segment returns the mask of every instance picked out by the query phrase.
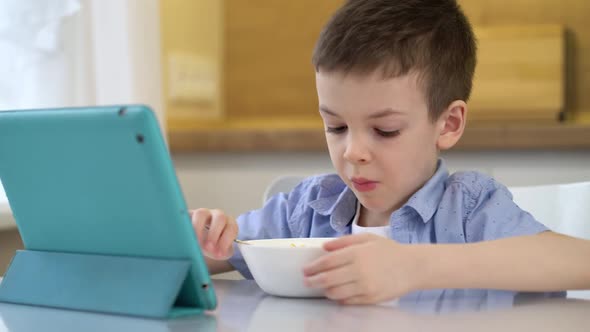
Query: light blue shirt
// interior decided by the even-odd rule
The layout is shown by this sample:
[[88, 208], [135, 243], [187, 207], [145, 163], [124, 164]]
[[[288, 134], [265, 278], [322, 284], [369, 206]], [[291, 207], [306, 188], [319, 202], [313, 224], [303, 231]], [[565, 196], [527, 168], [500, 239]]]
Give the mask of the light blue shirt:
[[[490, 177], [479, 172], [459, 172], [449, 175], [442, 158], [435, 173], [424, 186], [420, 189], [399, 209], [392, 213], [389, 221], [391, 228], [390, 238], [403, 244], [424, 243], [469, 243], [538, 233], [549, 230], [530, 214], [517, 206], [507, 188]], [[351, 233], [351, 224], [356, 211], [357, 198], [336, 173], [306, 178], [288, 194], [280, 193], [269, 199], [263, 208], [238, 216], [239, 238], [244, 240], [274, 238], [320, 237], [337, 237]], [[245, 278], [253, 278], [237, 248], [235, 254], [229, 261]], [[442, 290], [411, 293], [419, 298], [425, 296], [437, 298]], [[513, 295], [513, 291], [505, 293]]]

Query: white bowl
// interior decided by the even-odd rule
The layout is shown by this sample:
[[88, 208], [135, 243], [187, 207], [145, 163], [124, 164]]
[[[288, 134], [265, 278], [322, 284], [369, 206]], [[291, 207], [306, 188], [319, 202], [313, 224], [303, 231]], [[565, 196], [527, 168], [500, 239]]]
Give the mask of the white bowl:
[[254, 240], [246, 241], [250, 244], [237, 244], [250, 271], [260, 288], [268, 294], [287, 297], [323, 297], [323, 290], [310, 288], [304, 286], [303, 267], [326, 253], [322, 248], [322, 244], [335, 238], [288, 238], [286, 239], [276, 239]]

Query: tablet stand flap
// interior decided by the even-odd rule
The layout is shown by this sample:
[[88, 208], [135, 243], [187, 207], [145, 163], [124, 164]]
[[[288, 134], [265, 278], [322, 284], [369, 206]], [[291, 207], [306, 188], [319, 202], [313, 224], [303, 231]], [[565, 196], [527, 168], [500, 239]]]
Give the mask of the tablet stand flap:
[[[175, 316], [172, 309], [183, 282], [187, 277], [190, 265], [190, 260], [99, 255], [23, 250], [18, 250], [15, 255], [0, 285], [0, 301], [5, 302], [109, 313], [158, 318], [164, 318]], [[194, 313], [201, 312], [196, 308], [192, 308]]]

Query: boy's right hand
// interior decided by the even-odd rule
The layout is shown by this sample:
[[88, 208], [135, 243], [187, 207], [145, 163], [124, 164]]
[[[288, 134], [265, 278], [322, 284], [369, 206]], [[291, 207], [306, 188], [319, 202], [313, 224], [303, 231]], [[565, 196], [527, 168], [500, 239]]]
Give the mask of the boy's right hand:
[[234, 251], [233, 246], [233, 241], [237, 238], [238, 230], [237, 222], [232, 217], [228, 216], [221, 210], [201, 208], [190, 212], [192, 220], [192, 224], [197, 236], [199, 243], [204, 254], [211, 259], [220, 260], [226, 260], [232, 256]]

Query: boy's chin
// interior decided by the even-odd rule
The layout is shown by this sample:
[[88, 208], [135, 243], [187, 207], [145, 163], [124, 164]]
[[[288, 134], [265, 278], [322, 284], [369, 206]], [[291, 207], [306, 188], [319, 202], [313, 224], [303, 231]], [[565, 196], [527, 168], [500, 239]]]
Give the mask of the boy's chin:
[[364, 208], [374, 213], [391, 213], [396, 210], [395, 206], [398, 204], [392, 206], [392, 200], [387, 201], [383, 200], [383, 196], [379, 197], [365, 197], [361, 196], [357, 196]]

